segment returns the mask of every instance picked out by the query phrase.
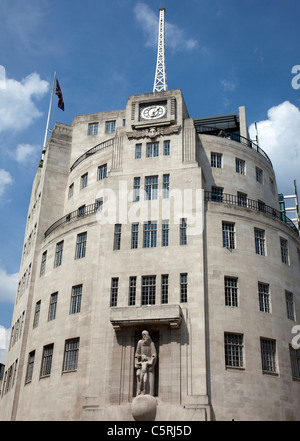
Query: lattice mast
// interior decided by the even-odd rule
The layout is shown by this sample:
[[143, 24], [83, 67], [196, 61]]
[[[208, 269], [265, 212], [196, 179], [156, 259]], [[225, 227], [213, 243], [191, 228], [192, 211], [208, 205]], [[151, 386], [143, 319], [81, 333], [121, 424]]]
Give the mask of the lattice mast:
[[165, 62], [165, 23], [164, 16], [166, 11], [165, 8], [160, 8], [159, 23], [158, 46], [157, 60], [155, 77], [154, 84], [153, 92], [159, 92], [167, 90], [167, 82]]

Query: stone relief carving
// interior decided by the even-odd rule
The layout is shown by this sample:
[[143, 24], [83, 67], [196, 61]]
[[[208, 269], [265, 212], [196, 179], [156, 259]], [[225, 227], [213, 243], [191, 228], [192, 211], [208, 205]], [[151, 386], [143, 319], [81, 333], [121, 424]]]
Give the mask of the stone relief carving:
[[138, 342], [135, 354], [135, 363], [137, 383], [137, 395], [150, 395], [154, 396], [155, 384], [155, 378], [154, 369], [157, 359], [157, 354], [155, 346], [150, 336], [148, 331], [144, 330], [142, 333], [142, 338]]
[[181, 126], [177, 125], [178, 126], [162, 127], [152, 127], [148, 129], [139, 130], [135, 130], [130, 132], [126, 132], [128, 139], [139, 139], [148, 137], [151, 138], [155, 138], [159, 136], [163, 136], [168, 135], [175, 134], [179, 132], [181, 128]]

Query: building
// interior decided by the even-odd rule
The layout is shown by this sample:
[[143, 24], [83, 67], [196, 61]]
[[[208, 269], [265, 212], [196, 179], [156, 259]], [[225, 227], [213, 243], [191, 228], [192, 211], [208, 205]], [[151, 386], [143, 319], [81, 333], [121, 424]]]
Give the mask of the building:
[[239, 108], [239, 113], [206, 118], [190, 118], [180, 89], [130, 96], [124, 110], [76, 116], [71, 126], [56, 124], [34, 179], [24, 240], [23, 254], [0, 404], [0, 418], [6, 420], [133, 420], [132, 403], [136, 393], [135, 351], [143, 329], [149, 332], [156, 348], [154, 395], [157, 401], [156, 420], [300, 420], [300, 348], [295, 343], [295, 331], [300, 315], [300, 247], [299, 232], [293, 223], [279, 211], [277, 183], [271, 160], [249, 137], [244, 106]]

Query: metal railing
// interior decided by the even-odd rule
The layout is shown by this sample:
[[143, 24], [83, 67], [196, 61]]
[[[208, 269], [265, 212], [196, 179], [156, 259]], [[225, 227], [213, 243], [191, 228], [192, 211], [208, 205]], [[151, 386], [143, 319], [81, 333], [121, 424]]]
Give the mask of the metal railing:
[[218, 193], [211, 191], [205, 191], [205, 201], [209, 201], [237, 206], [242, 207], [263, 213], [286, 224], [290, 228], [299, 236], [298, 230], [293, 221], [289, 219], [286, 215], [278, 210], [259, 201], [246, 198], [242, 196], [229, 194]]
[[70, 169], [70, 172], [72, 172], [76, 166], [77, 166], [83, 161], [92, 155], [96, 153], [101, 150], [105, 149], [114, 144], [114, 138], [107, 140], [95, 146], [86, 152], [77, 159], [73, 164]]

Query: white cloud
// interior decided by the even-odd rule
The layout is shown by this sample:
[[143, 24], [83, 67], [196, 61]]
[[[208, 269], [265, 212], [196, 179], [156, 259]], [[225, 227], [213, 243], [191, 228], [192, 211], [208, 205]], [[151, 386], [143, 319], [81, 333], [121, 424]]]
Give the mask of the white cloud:
[[[269, 156], [273, 164], [276, 175], [278, 187], [278, 191], [287, 194], [291, 194], [293, 189], [293, 182], [296, 178], [298, 187], [300, 184], [300, 109], [288, 101], [286, 101], [276, 106], [270, 108], [268, 112], [268, 119], [263, 121], [257, 122], [258, 136], [259, 145]], [[252, 124], [249, 129], [251, 139], [255, 139], [256, 134], [254, 124]]]
[[28, 144], [19, 144], [17, 147], [16, 151], [16, 155], [15, 157], [17, 162], [22, 163], [24, 163], [30, 161], [35, 160], [37, 155], [38, 149], [39, 147], [34, 145]]
[[13, 180], [10, 174], [10, 173], [3, 169], [0, 169], [0, 200], [1, 198], [1, 197], [5, 191], [7, 186], [11, 184], [12, 184]]
[[224, 91], [228, 91], [231, 92], [235, 90], [236, 88], [236, 81], [232, 80], [225, 80], [225, 79], [220, 81], [224, 89]]
[[10, 334], [10, 329], [7, 329], [1, 325], [0, 326], [0, 363], [5, 364], [6, 360], [6, 355], [8, 347]]
[[16, 294], [18, 279], [18, 273], [10, 274], [7, 273], [6, 270], [0, 267], [0, 302], [7, 302], [14, 303], [15, 298]]
[[5, 89], [0, 89], [0, 132], [7, 130], [17, 131], [26, 128], [42, 115], [36, 106], [33, 100], [34, 98], [38, 99], [42, 98], [49, 88], [49, 83], [41, 79], [37, 73], [32, 73], [25, 78], [20, 82], [14, 79], [6, 78]]
[[[151, 47], [157, 47], [158, 33], [159, 16], [145, 4], [140, 2], [135, 6], [134, 10], [136, 18], [139, 23], [143, 28], [146, 38], [146, 46]], [[172, 24], [165, 20], [165, 41], [166, 47], [168, 47], [174, 51], [179, 50], [192, 50], [198, 48], [198, 41], [190, 38], [186, 38], [183, 30], [176, 25]]]

